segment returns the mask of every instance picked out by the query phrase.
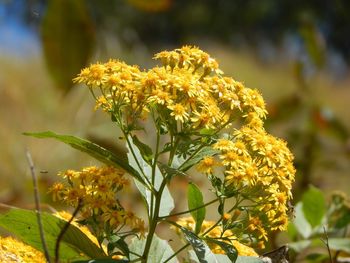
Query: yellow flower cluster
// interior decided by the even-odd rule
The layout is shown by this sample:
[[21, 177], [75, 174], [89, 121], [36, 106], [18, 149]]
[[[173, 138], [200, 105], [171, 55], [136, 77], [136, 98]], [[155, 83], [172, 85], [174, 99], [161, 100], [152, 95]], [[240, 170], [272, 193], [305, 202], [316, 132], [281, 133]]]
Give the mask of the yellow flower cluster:
[[[214, 221], [204, 221], [200, 231], [199, 236], [201, 236], [205, 233], [204, 237], [215, 239], [219, 241], [225, 242], [234, 246], [240, 256], [258, 256], [254, 249], [243, 244], [239, 242], [233, 234], [231, 230], [222, 231], [224, 230], [220, 225], [213, 227], [215, 223]], [[191, 217], [186, 217], [184, 218], [180, 218], [176, 223], [194, 232], [195, 226], [195, 220]], [[211, 250], [216, 254], [225, 254], [225, 251], [218, 245], [209, 241], [207, 243]], [[179, 235], [181, 231], [177, 228], [175, 229]], [[207, 234], [206, 232], [210, 229], [211, 229]]]
[[199, 163], [197, 169], [207, 175], [212, 176], [219, 172], [224, 171], [226, 189], [237, 190], [241, 196], [246, 196], [253, 204], [246, 207], [248, 227], [251, 233], [253, 231], [258, 238], [267, 240], [267, 235], [266, 230], [285, 230], [288, 223], [288, 203], [292, 196], [291, 189], [295, 174], [295, 169], [293, 165], [293, 156], [287, 147], [285, 142], [270, 135], [262, 128], [253, 128], [248, 126], [244, 126], [240, 129], [236, 129], [230, 138], [221, 138], [212, 146], [220, 153], [216, 156], [207, 156]]
[[[123, 131], [128, 131], [138, 128], [137, 121], [146, 119], [150, 113], [157, 126], [157, 121], [161, 120], [171, 135], [182, 134], [194, 140], [204, 134], [215, 134], [207, 145], [216, 150], [217, 154], [204, 157], [197, 166], [198, 170], [212, 178], [224, 177], [225, 192], [236, 192], [237, 207], [244, 211], [240, 217], [245, 230], [260, 240], [267, 240], [267, 231], [272, 230], [285, 230], [288, 223], [288, 203], [292, 197], [291, 189], [295, 174], [292, 155], [285, 142], [268, 134], [262, 126], [267, 113], [264, 100], [257, 90], [247, 88], [242, 83], [224, 75], [215, 59], [196, 47], [184, 46], [183, 48], [157, 53], [154, 58], [161, 61], [162, 65], [145, 71], [116, 60], [111, 60], [104, 64], [98, 63], [82, 70], [74, 81], [88, 86], [96, 100], [96, 106], [109, 113]], [[235, 130], [224, 136], [220, 131], [231, 126]]]
[[173, 51], [164, 51], [155, 55], [155, 59], [162, 61], [163, 67], [155, 67], [147, 71], [141, 71], [137, 66], [130, 66], [121, 61], [111, 60], [104, 64], [96, 63], [82, 70], [80, 74], [73, 81], [80, 83], [85, 83], [90, 89], [96, 100], [96, 105], [108, 112], [118, 119], [123, 117], [124, 125], [129, 125], [137, 120], [146, 118], [149, 112], [154, 110], [165, 119], [179, 124], [183, 131], [193, 132], [204, 128], [209, 129], [216, 129], [225, 127], [235, 120], [244, 118], [249, 125], [261, 126], [261, 119], [265, 117], [266, 113], [264, 100], [257, 90], [248, 89], [241, 83], [229, 77], [224, 76], [215, 59], [211, 58], [208, 54], [195, 47], [185, 46]]
[[10, 237], [0, 237], [0, 262], [5, 262], [9, 263], [13, 262], [34, 263], [39, 263], [46, 262], [44, 255], [39, 251], [30, 246], [25, 244], [17, 239]]
[[125, 210], [120, 203], [116, 195], [125, 187], [129, 185], [129, 181], [124, 176], [124, 171], [113, 167], [87, 167], [80, 171], [68, 170], [59, 174], [62, 177], [66, 180], [68, 184], [56, 183], [50, 189], [54, 200], [62, 201], [67, 204], [76, 207], [80, 201], [82, 205], [80, 212], [81, 219], [88, 219], [93, 218], [95, 221], [108, 224], [112, 229], [116, 229], [125, 225], [136, 231], [143, 233], [144, 231], [144, 222], [133, 213], [133, 212]]

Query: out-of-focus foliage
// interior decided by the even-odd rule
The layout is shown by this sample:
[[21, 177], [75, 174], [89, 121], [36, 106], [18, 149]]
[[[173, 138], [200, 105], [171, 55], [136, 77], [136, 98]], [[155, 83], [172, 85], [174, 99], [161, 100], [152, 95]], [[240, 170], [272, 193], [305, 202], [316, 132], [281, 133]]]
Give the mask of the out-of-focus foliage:
[[42, 32], [41, 36], [43, 49], [48, 68], [54, 79], [59, 89], [68, 90], [72, 85], [71, 77], [79, 72], [80, 68], [86, 65], [93, 52], [95, 37], [94, 25], [88, 12], [85, 1], [81, 0], [72, 1], [70, 0], [51, 0], [48, 4], [46, 12], [41, 24]]
[[[165, 44], [176, 45], [191, 42], [197, 38], [214, 39], [238, 46], [253, 46], [258, 52], [269, 53], [269, 48], [277, 48], [293, 38], [294, 46], [304, 42], [304, 48], [315, 64], [320, 65], [330, 53], [341, 54], [342, 59], [349, 62], [350, 54], [348, 47], [350, 43], [350, 2], [345, 0], [331, 1], [277, 1], [273, 0], [251, 1], [232, 1], [220, 0], [216, 1], [142, 0], [92, 0], [82, 1], [34, 0], [28, 1], [15, 0], [7, 2], [9, 12], [20, 3], [25, 6], [24, 10], [21, 15], [25, 23], [34, 25], [42, 30], [37, 30], [41, 37], [46, 60], [58, 87], [68, 90], [70, 86], [69, 78], [76, 73], [77, 68], [84, 66], [91, 57], [96, 31], [99, 49], [106, 49], [105, 36], [109, 35], [117, 39], [117, 44], [126, 49], [133, 50], [136, 46], [155, 50], [155, 44]], [[320, 53], [315, 47], [321, 43], [325, 52]], [[33, 12], [38, 12], [37, 18], [33, 20]], [[286, 47], [292, 51], [294, 47]]]
[[326, 202], [322, 192], [315, 187], [311, 187], [303, 194], [302, 201], [297, 204], [295, 208], [295, 217], [294, 222], [289, 225], [288, 235], [291, 242], [289, 245], [293, 253], [290, 262], [311, 262], [313, 263], [322, 262], [348, 262], [350, 253], [350, 241], [348, 228], [350, 224], [350, 199], [344, 193], [338, 192], [333, 193], [329, 202]]

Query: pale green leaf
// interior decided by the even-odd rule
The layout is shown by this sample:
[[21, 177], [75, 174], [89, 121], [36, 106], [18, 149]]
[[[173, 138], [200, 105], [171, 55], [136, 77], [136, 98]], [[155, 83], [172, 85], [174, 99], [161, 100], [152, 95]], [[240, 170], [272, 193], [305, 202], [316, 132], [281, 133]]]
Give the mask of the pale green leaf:
[[[152, 166], [145, 161], [142, 156], [137, 146], [133, 144], [132, 139], [129, 137], [130, 146], [128, 143], [127, 146], [128, 150], [128, 154], [127, 154], [130, 166], [137, 171], [140, 176], [147, 178], [148, 182], [152, 183]], [[175, 207], [173, 199], [167, 186], [165, 186], [162, 194], [160, 206], [159, 216], [166, 216], [170, 214], [170, 213]], [[149, 211], [153, 213], [155, 211], [150, 211], [151, 207], [151, 203], [152, 193], [147, 187], [135, 180], [135, 184], [147, 203]], [[159, 190], [162, 183], [164, 179], [162, 174], [157, 165], [155, 165], [154, 180], [153, 185], [155, 190]]]
[[293, 221], [293, 223], [296, 228], [296, 229], [301, 236], [306, 239], [311, 236], [312, 232], [312, 228], [308, 221], [306, 219], [304, 215], [303, 208], [303, 204], [299, 202], [295, 207], [295, 217]]
[[329, 238], [328, 240], [330, 249], [339, 251], [343, 251], [347, 253], [350, 253], [350, 238]]
[[[167, 241], [161, 239], [155, 235], [154, 234], [152, 241], [147, 262], [158, 263], [162, 263], [169, 258], [174, 254], [174, 252], [170, 246]], [[130, 253], [130, 260], [135, 260], [139, 258], [135, 255], [141, 255], [143, 254], [146, 242], [146, 239], [139, 239], [135, 237], [131, 241], [129, 248], [132, 253]], [[176, 258], [177, 257], [175, 257], [168, 261], [166, 262], [172, 263], [176, 263], [178, 262]]]

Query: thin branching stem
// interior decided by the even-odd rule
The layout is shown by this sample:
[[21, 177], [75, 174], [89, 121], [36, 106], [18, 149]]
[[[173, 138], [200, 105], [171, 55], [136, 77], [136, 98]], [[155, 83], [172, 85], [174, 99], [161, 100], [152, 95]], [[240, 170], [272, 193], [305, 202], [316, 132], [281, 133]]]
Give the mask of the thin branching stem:
[[43, 248], [44, 254], [47, 262], [51, 263], [44, 232], [41, 216], [40, 200], [38, 188], [37, 176], [36, 176], [34, 164], [30, 153], [27, 149], [26, 154], [26, 155], [30, 168], [32, 179], [34, 191], [35, 206], [36, 210], [37, 222], [38, 224], [41, 241]]
[[189, 246], [191, 245], [188, 243], [186, 244], [179, 249], [173, 254], [162, 263], [164, 263], [168, 262], [175, 257], [182, 251], [188, 247]]
[[194, 211], [198, 210], [202, 208], [210, 205], [218, 201], [220, 199], [218, 198], [215, 199], [207, 203], [192, 209], [177, 213], [171, 214], [170, 214], [166, 216], [159, 217], [159, 219], [163, 220], [168, 218], [181, 215], [193, 212]]
[[324, 233], [325, 237], [325, 239], [322, 239], [322, 242], [326, 245], [330, 261], [330, 263], [334, 263], [331, 252], [329, 245], [329, 240], [327, 231], [325, 226], [323, 226]]
[[57, 238], [55, 246], [55, 263], [59, 263], [59, 252], [60, 244], [62, 240], [64, 235], [68, 229], [71, 224], [71, 223], [74, 219], [80, 210], [83, 204], [83, 201], [80, 199], [79, 198], [78, 204], [72, 215], [72, 217], [66, 223], [61, 230], [58, 237]]

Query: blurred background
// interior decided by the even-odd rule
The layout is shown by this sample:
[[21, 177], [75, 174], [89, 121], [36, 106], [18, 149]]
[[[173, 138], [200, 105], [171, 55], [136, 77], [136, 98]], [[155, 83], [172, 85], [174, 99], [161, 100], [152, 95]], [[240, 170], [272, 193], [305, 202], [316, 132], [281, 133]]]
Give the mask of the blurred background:
[[73, 85], [71, 80], [86, 66], [97, 61], [103, 62], [113, 57], [145, 68], [154, 67], [153, 54], [164, 49], [171, 49], [186, 45], [197, 45], [218, 60], [223, 71], [251, 88], [260, 89], [266, 101], [269, 113], [267, 124], [268, 131], [287, 140], [296, 157], [296, 165], [298, 172], [294, 189], [296, 201], [310, 183], [329, 193], [334, 190], [342, 190], [350, 195], [350, 143], [349, 139], [350, 119], [349, 109], [350, 91], [350, 0], [311, 0], [307, 1], [241, 0], [226, 1], [164, 0], [0, 0], [0, 202], [23, 207], [33, 207], [33, 199], [31, 179], [25, 153], [27, 148], [32, 155], [40, 182], [43, 203], [51, 203], [50, 198], [46, 194], [58, 171], [68, 169], [79, 169], [84, 166], [96, 164], [95, 160], [56, 141], [34, 139], [23, 136], [21, 132], [51, 130], [56, 132], [84, 137], [113, 149], [117, 144], [117, 130], [111, 124], [107, 116], [93, 109], [94, 103], [87, 89]]

